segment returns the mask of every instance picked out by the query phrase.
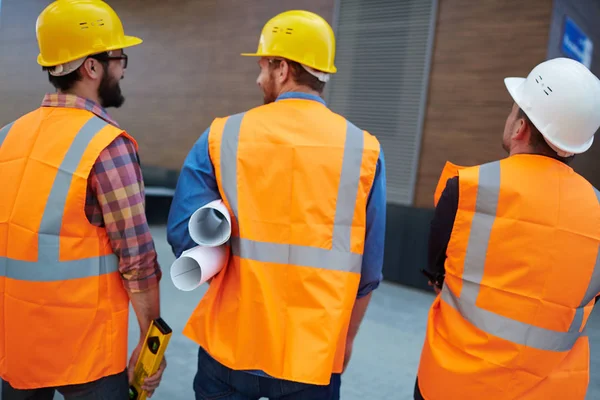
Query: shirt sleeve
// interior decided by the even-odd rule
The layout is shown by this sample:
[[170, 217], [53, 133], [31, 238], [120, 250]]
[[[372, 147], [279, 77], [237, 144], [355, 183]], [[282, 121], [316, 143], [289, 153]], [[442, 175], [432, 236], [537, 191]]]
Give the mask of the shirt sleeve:
[[454, 177], [447, 180], [446, 186], [439, 199], [430, 227], [428, 255], [428, 269], [431, 274], [445, 274], [445, 269], [444, 264], [445, 264], [447, 248], [451, 235], [458, 207], [459, 193], [458, 177]]
[[209, 128], [207, 129], [196, 142], [187, 156], [182, 167], [168, 217], [167, 230], [167, 239], [176, 257], [180, 256], [184, 251], [197, 246], [191, 238], [188, 230], [188, 222], [193, 213], [199, 208], [211, 202], [221, 198], [217, 185], [214, 168], [210, 160], [208, 141]]
[[383, 270], [387, 199], [386, 196], [386, 179], [385, 162], [382, 148], [377, 162], [374, 180], [369, 196], [366, 213], [366, 232], [360, 283], [357, 298], [365, 297], [379, 286], [383, 278], [382, 270]]
[[91, 194], [95, 196], [101, 213], [102, 223], [106, 230], [114, 252], [119, 259], [119, 270], [122, 276], [125, 288], [132, 292], [141, 292], [158, 285], [162, 275], [158, 262], [154, 244], [147, 221], [145, 211], [145, 199], [142, 173], [135, 146], [129, 139], [119, 136], [108, 147], [103, 150], [92, 169], [89, 180]]

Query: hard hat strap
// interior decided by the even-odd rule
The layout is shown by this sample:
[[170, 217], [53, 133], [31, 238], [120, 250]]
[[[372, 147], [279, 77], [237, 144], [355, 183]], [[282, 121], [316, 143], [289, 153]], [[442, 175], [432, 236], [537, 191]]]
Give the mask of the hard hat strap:
[[316, 77], [322, 82], [328, 82], [330, 77], [330, 74], [319, 71], [300, 63], [301, 66], [308, 72], [312, 75]]
[[559, 157], [565, 158], [570, 157], [574, 155], [574, 153], [567, 152], [559, 149], [544, 138], [544, 139], [549, 146], [557, 153]]
[[83, 64], [87, 57], [84, 57], [79, 59], [75, 60], [62, 64], [56, 66], [48, 69], [50, 75], [57, 76], [63, 76], [69, 74], [77, 69]]

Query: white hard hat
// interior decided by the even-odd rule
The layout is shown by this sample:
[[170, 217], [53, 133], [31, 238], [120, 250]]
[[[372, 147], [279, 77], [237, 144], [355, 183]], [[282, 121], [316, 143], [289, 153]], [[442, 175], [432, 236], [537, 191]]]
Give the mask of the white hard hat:
[[544, 137], [546, 141], [560, 156], [565, 157], [585, 152], [590, 148], [593, 142], [595, 133], [600, 127], [600, 80], [584, 65], [574, 60], [566, 58], [556, 58], [544, 62], [536, 66], [530, 73], [527, 78], [505, 78], [505, 84], [514, 101], [525, 113], [531, 121]]

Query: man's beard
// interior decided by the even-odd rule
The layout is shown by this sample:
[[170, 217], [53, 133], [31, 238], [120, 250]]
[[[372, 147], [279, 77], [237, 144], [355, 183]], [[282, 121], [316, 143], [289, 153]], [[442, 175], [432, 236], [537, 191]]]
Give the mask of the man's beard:
[[267, 87], [269, 88], [265, 88], [264, 93], [264, 99], [263, 97], [264, 104], [269, 104], [275, 102], [276, 98], [276, 96], [272, 87]]
[[119, 84], [119, 80], [115, 79], [106, 74], [102, 78], [99, 87], [98, 92], [99, 98], [101, 102], [102, 107], [107, 108], [113, 107], [118, 108], [122, 106], [126, 98], [122, 94], [121, 89]]
[[506, 153], [510, 154], [510, 147], [503, 138], [502, 144], [502, 148], [506, 151]]
[[271, 72], [269, 81], [264, 85], [263, 89], [264, 99], [263, 97], [264, 104], [269, 104], [275, 102], [277, 95], [275, 90], [274, 77], [274, 73], [272, 73]]

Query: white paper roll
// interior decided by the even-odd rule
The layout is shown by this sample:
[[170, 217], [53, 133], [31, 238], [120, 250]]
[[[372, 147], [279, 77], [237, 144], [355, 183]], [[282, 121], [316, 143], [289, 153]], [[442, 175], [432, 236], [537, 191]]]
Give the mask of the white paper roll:
[[221, 271], [227, 261], [227, 247], [223, 245], [215, 247], [206, 247], [198, 246], [183, 252], [181, 256], [172, 264], [170, 271], [171, 278], [176, 288], [183, 291], [190, 291], [197, 288]]
[[231, 217], [224, 203], [219, 199], [205, 205], [194, 212], [191, 217], [188, 224], [188, 228], [191, 238], [199, 245], [213, 247], [219, 246], [225, 243], [229, 240], [231, 233]]

